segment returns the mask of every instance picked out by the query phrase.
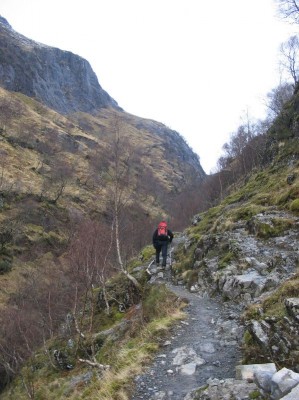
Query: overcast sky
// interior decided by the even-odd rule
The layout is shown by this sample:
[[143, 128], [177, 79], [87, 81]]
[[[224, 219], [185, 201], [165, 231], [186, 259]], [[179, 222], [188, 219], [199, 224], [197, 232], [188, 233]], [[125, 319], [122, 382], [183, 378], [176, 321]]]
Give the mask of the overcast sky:
[[198, 155], [205, 171], [209, 173], [215, 166], [223, 145], [241, 123], [241, 117], [248, 113], [251, 118], [265, 118], [265, 95], [279, 84], [278, 54], [280, 44], [294, 34], [296, 27], [283, 22], [277, 18], [275, 0], [63, 0], [0, 0], [0, 13], [16, 31], [36, 41], [78, 54], [89, 61], [98, 78], [100, 84], [118, 103], [125, 111], [139, 116], [156, 120], [179, 132]]

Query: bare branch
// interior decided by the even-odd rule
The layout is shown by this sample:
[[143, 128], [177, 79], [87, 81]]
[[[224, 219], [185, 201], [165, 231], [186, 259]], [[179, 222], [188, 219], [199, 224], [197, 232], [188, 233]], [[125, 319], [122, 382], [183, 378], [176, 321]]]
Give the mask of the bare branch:
[[106, 370], [110, 369], [110, 366], [108, 365], [104, 365], [99, 363], [95, 361], [91, 361], [87, 359], [83, 359], [79, 358], [78, 361], [82, 363], [88, 364], [90, 366], [95, 367], [101, 370]]

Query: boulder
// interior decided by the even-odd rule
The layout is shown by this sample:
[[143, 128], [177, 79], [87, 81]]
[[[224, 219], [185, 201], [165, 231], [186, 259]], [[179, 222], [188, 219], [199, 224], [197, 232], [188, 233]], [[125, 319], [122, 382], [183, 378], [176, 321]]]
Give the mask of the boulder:
[[204, 364], [205, 360], [198, 356], [193, 348], [187, 346], [183, 346], [175, 349], [171, 352], [176, 355], [175, 356], [172, 362], [173, 365], [178, 366], [178, 369], [182, 375], [192, 375], [196, 372], [196, 367]]
[[292, 371], [292, 370], [285, 368], [283, 368], [277, 372], [272, 376], [271, 383], [271, 397], [273, 400], [277, 400], [282, 398], [284, 396], [291, 392], [292, 389], [296, 387], [299, 383], [299, 374]]
[[[265, 364], [256, 364], [242, 365], [238, 365], [236, 368], [236, 379], [240, 380], [248, 380], [246, 381], [251, 382], [255, 381], [255, 376], [258, 376], [263, 373], [266, 373], [272, 377], [277, 371], [276, 367], [274, 363], [267, 363]], [[269, 389], [270, 391], [270, 386]]]

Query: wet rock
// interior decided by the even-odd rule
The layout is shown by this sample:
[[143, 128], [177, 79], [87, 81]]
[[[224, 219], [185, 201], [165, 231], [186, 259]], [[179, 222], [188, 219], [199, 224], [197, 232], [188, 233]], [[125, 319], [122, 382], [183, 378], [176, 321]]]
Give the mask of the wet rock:
[[[268, 363], [264, 364], [258, 364], [240, 365], [236, 367], [236, 379], [241, 380], [246, 380], [250, 382], [254, 382], [255, 376], [261, 373], [265, 373], [265, 372], [269, 374], [271, 378], [277, 371], [276, 367], [274, 363]], [[270, 391], [270, 386], [269, 389]]]
[[160, 391], [162, 392], [158, 392], [153, 395], [150, 399], [151, 400], [164, 400], [168, 397], [167, 396], [166, 392]]
[[196, 368], [198, 364], [195, 362], [189, 362], [191, 363], [183, 364], [179, 369], [181, 374], [184, 375], [194, 375], [196, 370]]
[[257, 341], [259, 343], [264, 347], [267, 348], [267, 347], [269, 343], [269, 339], [268, 332], [269, 332], [271, 328], [269, 324], [265, 321], [260, 322], [252, 319], [250, 329], [251, 333]]
[[212, 353], [216, 352], [216, 349], [212, 342], [208, 342], [200, 345], [200, 350], [201, 352]]
[[[233, 379], [221, 380], [214, 379], [207, 382], [209, 384], [201, 387], [191, 392], [184, 397], [184, 400], [224, 400], [229, 400], [250, 399], [250, 394], [255, 393], [259, 393], [258, 388], [255, 383], [249, 383], [245, 381]], [[259, 397], [254, 397], [257, 399]]]
[[193, 348], [186, 346], [182, 346], [182, 347], [174, 349], [171, 354], [175, 354], [175, 357], [173, 358], [172, 365], [178, 366], [178, 369], [182, 375], [192, 375], [196, 372], [196, 367], [204, 364], [205, 360], [198, 356]]
[[263, 364], [264, 368], [258, 369], [254, 372], [254, 380], [260, 389], [261, 388], [263, 393], [270, 393], [271, 391], [271, 380], [273, 375], [276, 371], [276, 369], [275, 364], [269, 363], [271, 364]]

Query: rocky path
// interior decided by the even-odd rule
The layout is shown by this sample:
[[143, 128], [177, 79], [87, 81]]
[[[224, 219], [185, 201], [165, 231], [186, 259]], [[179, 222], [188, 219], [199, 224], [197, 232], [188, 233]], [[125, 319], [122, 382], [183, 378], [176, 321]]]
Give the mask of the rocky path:
[[153, 284], [157, 281], [164, 281], [169, 288], [180, 297], [188, 299], [189, 303], [186, 310], [187, 318], [174, 327], [171, 333], [171, 337], [165, 343], [161, 351], [156, 357], [153, 363], [144, 374], [136, 377], [136, 391], [130, 400], [182, 400], [193, 389], [205, 384], [208, 379], [223, 379], [235, 377], [235, 367], [238, 363], [240, 355], [238, 343], [241, 336], [241, 330], [238, 325], [238, 310], [222, 302], [218, 299], [191, 293], [182, 286], [176, 286], [171, 283], [171, 274], [169, 264], [164, 272], [152, 266], [151, 271]]

